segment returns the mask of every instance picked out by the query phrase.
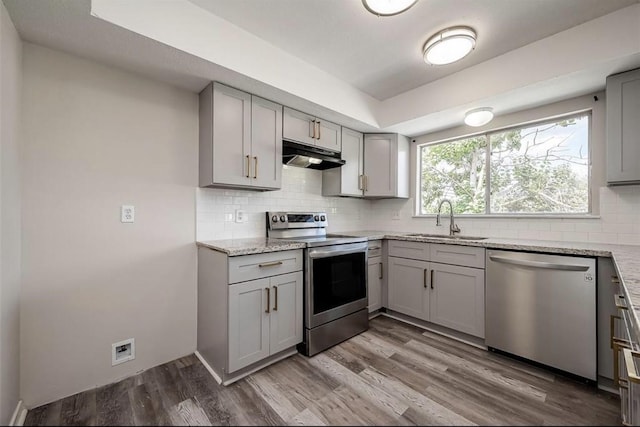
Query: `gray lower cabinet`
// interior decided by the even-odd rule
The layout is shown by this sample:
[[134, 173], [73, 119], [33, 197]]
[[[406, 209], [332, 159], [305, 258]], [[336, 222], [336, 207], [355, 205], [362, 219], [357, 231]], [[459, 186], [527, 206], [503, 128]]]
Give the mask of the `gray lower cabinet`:
[[[484, 248], [390, 240], [388, 244], [388, 309], [477, 337], [484, 338], [484, 292], [485, 288], [484, 263]], [[433, 262], [433, 260], [446, 262]]]
[[368, 259], [367, 282], [368, 310], [369, 313], [379, 310], [382, 306], [382, 292], [383, 272], [382, 249], [382, 243], [379, 239], [375, 241], [370, 241], [368, 245]]
[[611, 185], [624, 184], [635, 184], [640, 183], [640, 119], [640, 68], [609, 76], [606, 80], [606, 87], [607, 139], [606, 143], [607, 153], [607, 183]]
[[225, 385], [230, 383], [253, 371], [297, 352], [296, 345], [302, 341], [303, 313], [303, 263], [302, 250], [295, 250], [229, 257], [224, 253], [205, 247], [198, 247], [198, 307], [197, 346], [198, 354]]

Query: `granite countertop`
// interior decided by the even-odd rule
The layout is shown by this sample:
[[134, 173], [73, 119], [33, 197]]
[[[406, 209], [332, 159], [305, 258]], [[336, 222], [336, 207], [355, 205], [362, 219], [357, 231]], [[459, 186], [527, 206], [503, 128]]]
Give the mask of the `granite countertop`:
[[[464, 240], [432, 237], [408, 236], [409, 232], [397, 232], [373, 230], [339, 232], [342, 236], [365, 237], [369, 240], [376, 240], [387, 239], [481, 247], [496, 249], [517, 250], [581, 256], [608, 257], [612, 258], [622, 287], [631, 309], [632, 319], [640, 342], [640, 246], [626, 245], [616, 245], [592, 243], [490, 238], [482, 240]], [[304, 243], [265, 238], [252, 238], [204, 241], [198, 241], [197, 245], [207, 247], [234, 256], [299, 249], [306, 248]]]
[[248, 238], [221, 240], [197, 241], [197, 245], [205, 247], [225, 253], [230, 256], [237, 256], [273, 252], [289, 250], [302, 249], [306, 247], [305, 243], [287, 241], [264, 238]]

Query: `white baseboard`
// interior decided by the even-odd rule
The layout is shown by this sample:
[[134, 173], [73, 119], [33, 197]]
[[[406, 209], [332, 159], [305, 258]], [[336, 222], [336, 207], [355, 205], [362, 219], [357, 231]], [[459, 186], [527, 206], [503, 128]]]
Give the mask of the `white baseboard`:
[[11, 426], [23, 426], [28, 411], [24, 406], [23, 401], [19, 400], [17, 404], [11, 419], [8, 425]]
[[218, 384], [222, 384], [222, 380], [220, 377], [211, 367], [206, 360], [202, 357], [198, 351], [195, 351], [195, 354], [197, 357], [217, 382]]

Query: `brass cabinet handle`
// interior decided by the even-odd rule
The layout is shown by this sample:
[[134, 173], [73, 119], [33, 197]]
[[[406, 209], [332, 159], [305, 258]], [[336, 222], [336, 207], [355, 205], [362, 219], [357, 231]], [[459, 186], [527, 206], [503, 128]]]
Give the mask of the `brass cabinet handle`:
[[257, 179], [258, 171], [258, 157], [256, 156], [254, 156], [255, 165], [254, 172], [254, 179]]
[[321, 130], [320, 123], [322, 122], [318, 121], [317, 122], [318, 130], [318, 134], [317, 139], [320, 140], [321, 138]]
[[368, 191], [368, 177], [367, 175], [363, 175], [363, 181], [364, 183], [363, 188], [365, 192]]
[[621, 382], [626, 380], [620, 378], [619, 353], [622, 349], [629, 348], [631, 347], [630, 343], [626, 340], [614, 339], [613, 346], [613, 364], [614, 376], [613, 380], [615, 385], [622, 386]]
[[278, 288], [275, 286], [273, 286], [274, 291], [275, 295], [275, 302], [274, 306], [273, 311], [277, 311], [278, 303]]
[[250, 178], [250, 156], [248, 155], [246, 155], [246, 169], [247, 169], [246, 173], [246, 177], [249, 178]]
[[359, 190], [363, 190], [363, 175], [359, 175], [358, 178], [358, 188]]
[[434, 270], [432, 269], [431, 268], [430, 275], [431, 289], [434, 289]]
[[311, 121], [310, 124], [311, 126], [311, 122], [313, 125], [311, 138], [316, 139], [316, 123], [315, 119]]
[[274, 262], [263, 263], [258, 265], [260, 269], [261, 268], [266, 267], [278, 266], [283, 264], [283, 261], [272, 261]]
[[635, 358], [640, 358], [640, 352], [634, 351], [629, 348], [623, 348], [622, 350], [627, 372], [628, 381], [638, 384], [640, 383], [640, 375], [637, 370], [634, 361]]
[[270, 290], [267, 286], [267, 288], [264, 288], [267, 293], [267, 309], [266, 307], [265, 313], [270, 313]]
[[382, 279], [383, 277], [383, 263], [381, 262], [379, 263], [380, 269], [379, 279]]
[[423, 285], [426, 290], [427, 287], [427, 269], [424, 269], [423, 272]]
[[613, 275], [611, 277], [611, 281], [612, 285], [618, 285], [620, 284], [620, 280], [617, 276]]

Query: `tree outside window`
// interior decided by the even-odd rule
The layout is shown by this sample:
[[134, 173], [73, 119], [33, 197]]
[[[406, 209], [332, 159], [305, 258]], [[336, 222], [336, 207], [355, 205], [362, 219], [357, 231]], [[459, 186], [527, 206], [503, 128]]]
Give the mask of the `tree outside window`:
[[419, 146], [420, 186], [419, 214], [436, 214], [438, 203], [444, 198], [451, 199], [456, 214], [583, 214], [589, 212], [589, 113], [576, 116], [440, 143]]

